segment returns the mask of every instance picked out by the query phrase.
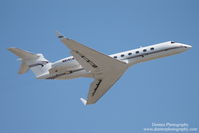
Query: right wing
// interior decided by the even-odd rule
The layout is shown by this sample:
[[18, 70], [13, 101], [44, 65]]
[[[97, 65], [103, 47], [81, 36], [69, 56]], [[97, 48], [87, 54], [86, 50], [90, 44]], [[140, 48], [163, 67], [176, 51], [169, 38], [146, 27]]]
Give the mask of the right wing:
[[87, 71], [95, 72], [97, 69], [102, 68], [100, 69], [106, 68], [112, 66], [116, 66], [117, 64], [119, 68], [120, 65], [121, 67], [126, 66], [126, 63], [122, 61], [120, 61], [104, 54], [97, 51], [86, 46], [75, 41], [71, 39], [65, 38], [64, 36], [57, 32], [57, 35], [64, 44], [70, 49], [72, 54], [75, 58], [85, 69]]

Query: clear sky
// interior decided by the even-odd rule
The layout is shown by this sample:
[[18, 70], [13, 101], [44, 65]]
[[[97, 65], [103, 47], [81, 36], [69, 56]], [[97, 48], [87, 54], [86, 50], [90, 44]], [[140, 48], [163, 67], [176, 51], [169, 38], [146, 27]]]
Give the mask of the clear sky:
[[[0, 133], [104, 133], [144, 133], [143, 128], [150, 127], [152, 123], [187, 123], [192, 127], [199, 128], [199, 77], [198, 79], [199, 57], [199, 1], [195, 0], [105, 0], [94, 1], [93, 0], [0, 0], [0, 55], [1, 64], [0, 89]], [[52, 62], [65, 57], [70, 56], [69, 50], [56, 38], [55, 31], [59, 31], [68, 37], [78, 41], [103, 53], [110, 54], [171, 40], [192, 45], [192, 49], [181, 54], [168, 57], [136, 65], [130, 68], [125, 74], [110, 90], [100, 101], [93, 105], [85, 107], [79, 100], [80, 96], [86, 98], [89, 86], [92, 80], [84, 78], [58, 81], [54, 80], [37, 80], [30, 71], [22, 76], [17, 74], [20, 63], [14, 55], [7, 51], [7, 47], [18, 47], [36, 53], [43, 53], [46, 58]]]

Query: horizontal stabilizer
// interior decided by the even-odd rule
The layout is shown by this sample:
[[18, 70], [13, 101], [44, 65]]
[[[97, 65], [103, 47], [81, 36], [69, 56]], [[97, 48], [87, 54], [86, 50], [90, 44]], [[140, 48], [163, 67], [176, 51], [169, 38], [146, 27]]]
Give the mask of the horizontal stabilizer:
[[8, 50], [17, 56], [23, 59], [35, 59], [39, 57], [39, 56], [30, 52], [23, 50], [22, 50], [18, 48], [8, 48]]
[[51, 64], [48, 60], [44, 58], [43, 54], [34, 54], [30, 52], [17, 48], [8, 48], [8, 50], [17, 56], [18, 56], [20, 61], [21, 61], [21, 65], [18, 73], [21, 74], [23, 74], [26, 73], [30, 68], [38, 79], [39, 78], [43, 75], [49, 73], [49, 69], [51, 69]]

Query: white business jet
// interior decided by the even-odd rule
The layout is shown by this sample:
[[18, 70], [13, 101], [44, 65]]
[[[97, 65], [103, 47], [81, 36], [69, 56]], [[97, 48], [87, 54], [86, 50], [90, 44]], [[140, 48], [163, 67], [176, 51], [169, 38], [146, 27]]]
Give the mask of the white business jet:
[[85, 77], [94, 78], [94, 81], [91, 83], [88, 94], [87, 99], [80, 98], [80, 99], [84, 105], [93, 104], [97, 102], [113, 85], [124, 73], [129, 67], [135, 64], [151, 60], [180, 53], [185, 51], [191, 48], [192, 46], [184, 44], [171, 41], [165, 42], [158, 44], [127, 51], [111, 55], [106, 55], [95, 50], [91, 48], [85, 46], [73, 40], [64, 37], [64, 36], [57, 32], [57, 36], [71, 51], [72, 56], [59, 60], [55, 62], [50, 62], [41, 54], [36, 54], [16, 48], [8, 48], [8, 50], [15, 54], [15, 55], [19, 57], [22, 63], [18, 74], [24, 74], [27, 70], [31, 69], [38, 79], [55, 79], [59, 80], [70, 79], [81, 77]]

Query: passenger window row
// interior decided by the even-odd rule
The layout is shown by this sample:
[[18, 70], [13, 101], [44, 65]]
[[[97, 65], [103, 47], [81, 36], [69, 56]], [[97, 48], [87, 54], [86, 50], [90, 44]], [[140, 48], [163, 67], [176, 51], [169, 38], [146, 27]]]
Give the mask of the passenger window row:
[[[154, 47], [151, 47], [150, 50], [153, 51], [154, 49]], [[147, 52], [147, 49], [143, 49], [143, 52]], [[122, 54], [121, 53], [121, 57], [124, 57], [126, 55]], [[137, 54], [139, 54], [139, 51], [134, 52]], [[128, 53], [129, 56], [133, 54], [132, 53]], [[112, 58], [117, 58], [117, 56], [115, 56]]]
[[72, 58], [62, 60], [62, 62], [65, 62], [74, 60], [74, 57]]

